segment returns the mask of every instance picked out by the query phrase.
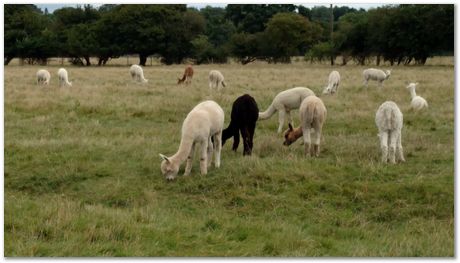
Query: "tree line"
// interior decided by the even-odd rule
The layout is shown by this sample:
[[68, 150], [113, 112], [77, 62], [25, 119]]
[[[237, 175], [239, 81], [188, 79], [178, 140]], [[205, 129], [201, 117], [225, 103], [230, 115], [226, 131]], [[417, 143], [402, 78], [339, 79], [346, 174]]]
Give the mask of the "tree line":
[[91, 65], [90, 57], [96, 57], [100, 66], [105, 65], [110, 59], [130, 54], [139, 55], [139, 65], [145, 65], [148, 56], [158, 56], [164, 64], [182, 63], [185, 59], [191, 59], [196, 63], [226, 63], [230, 57], [244, 64], [257, 60], [264, 60], [270, 63], [291, 63], [291, 56], [303, 56], [310, 62], [330, 60], [333, 65], [340, 55], [342, 66], [352, 60], [363, 65], [375, 60], [378, 65], [384, 60], [394, 64], [425, 64], [427, 58], [436, 55], [452, 55], [454, 51], [454, 5], [405, 4], [401, 5], [389, 5], [368, 10], [334, 6], [333, 8], [318, 6], [311, 8], [288, 4], [230, 4], [223, 8], [208, 6], [199, 10], [182, 4], [121, 4], [117, 5], [107, 4], [96, 8], [90, 5], [60, 8], [51, 13], [29, 4], [5, 4], [4, 9], [4, 65], [8, 64], [13, 58], [23, 59], [30, 63], [46, 64], [50, 57], [67, 57], [75, 64]]

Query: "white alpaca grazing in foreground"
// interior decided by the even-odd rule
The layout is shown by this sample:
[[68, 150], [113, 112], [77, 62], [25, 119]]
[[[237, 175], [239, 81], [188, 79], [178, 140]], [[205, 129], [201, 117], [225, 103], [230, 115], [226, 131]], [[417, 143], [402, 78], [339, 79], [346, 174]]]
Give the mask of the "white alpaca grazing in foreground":
[[62, 68], [60, 68], [57, 73], [58, 75], [59, 83], [60, 87], [65, 86], [63, 85], [72, 86], [72, 84], [68, 79], [68, 74], [66, 69]]
[[323, 93], [324, 94], [335, 94], [338, 90], [338, 89], [340, 82], [340, 75], [338, 71], [332, 71], [329, 75], [328, 82], [328, 86], [324, 88]]
[[[308, 156], [309, 155], [318, 157], [320, 152], [320, 141], [322, 132], [322, 128], [327, 116], [327, 111], [325, 106], [321, 99], [313, 95], [309, 96], [302, 101], [299, 111], [300, 117], [300, 126], [294, 129], [289, 122], [289, 129], [285, 133], [285, 140], [284, 145], [288, 146], [294, 142], [299, 138], [303, 136], [304, 145], [305, 149], [305, 155]], [[313, 148], [311, 148], [311, 132], [313, 128], [315, 137], [313, 143]]]
[[298, 87], [290, 89], [281, 92], [276, 95], [272, 103], [265, 112], [259, 112], [259, 120], [265, 120], [269, 118], [278, 111], [279, 113], [279, 122], [278, 133], [281, 133], [284, 125], [286, 115], [287, 115], [289, 123], [292, 123], [292, 118], [289, 112], [293, 109], [298, 109], [302, 101], [308, 96], [315, 95], [314, 92], [307, 88], [303, 87]]
[[373, 80], [378, 82], [378, 86], [381, 87], [382, 87], [384, 81], [389, 78], [391, 74], [391, 70], [386, 70], [385, 72], [381, 70], [372, 68], [370, 68], [363, 71], [364, 84], [367, 88], [368, 82], [369, 80]]
[[145, 79], [144, 76], [142, 67], [141, 67], [138, 65], [135, 64], [130, 67], [130, 74], [133, 80], [139, 82], [143, 83], [147, 83], [148, 81], [148, 79]]
[[[192, 109], [185, 119], [182, 126], [182, 135], [180, 145], [178, 150], [174, 155], [170, 157], [160, 154], [163, 160], [161, 164], [161, 171], [167, 180], [173, 180], [177, 174], [182, 163], [187, 159], [184, 176], [190, 175], [195, 145], [197, 143], [201, 143], [200, 156], [200, 168], [202, 176], [207, 174], [207, 167], [211, 165], [213, 147], [215, 153], [214, 164], [217, 169], [220, 165], [220, 160], [222, 132], [224, 123], [224, 112], [220, 106], [214, 101], [209, 100], [200, 103]], [[212, 136], [214, 143], [214, 148], [211, 138]]]
[[226, 87], [226, 85], [224, 81], [224, 77], [220, 71], [216, 70], [211, 70], [209, 74], [209, 87], [212, 91], [212, 89], [216, 89], [221, 90], [220, 85], [222, 85], [222, 87]]
[[411, 107], [412, 109], [417, 111], [422, 109], [428, 107], [427, 101], [422, 97], [421, 96], [417, 96], [415, 90], [418, 83], [411, 83], [405, 88], [409, 89], [411, 96]]
[[44, 69], [39, 69], [36, 74], [37, 80], [37, 84], [40, 85], [40, 84], [49, 85], [51, 75], [50, 77], [50, 72]]
[[397, 151], [398, 158], [401, 162], [405, 161], [403, 154], [403, 148], [401, 142], [401, 132], [403, 125], [403, 115], [397, 105], [397, 104], [391, 101], [386, 101], [379, 107], [376, 113], [375, 121], [379, 131], [378, 135], [380, 139], [380, 143], [382, 154], [381, 158], [382, 162], [386, 163], [389, 158], [390, 163], [395, 163], [395, 155]]

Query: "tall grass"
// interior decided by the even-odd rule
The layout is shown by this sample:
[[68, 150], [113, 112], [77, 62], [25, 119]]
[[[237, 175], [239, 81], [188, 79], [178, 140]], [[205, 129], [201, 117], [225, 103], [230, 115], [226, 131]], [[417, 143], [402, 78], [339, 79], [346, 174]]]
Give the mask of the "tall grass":
[[[36, 87], [34, 75], [39, 66], [5, 66], [5, 205], [5, 256], [14, 256], [404, 256], [454, 256], [454, 71], [452, 66], [393, 67], [392, 75], [380, 91], [373, 82], [367, 89], [362, 87], [362, 66], [335, 67], [341, 74], [342, 80], [337, 97], [322, 97], [329, 112], [323, 131], [322, 152], [319, 158], [305, 159], [300, 142], [285, 148], [282, 136], [276, 134], [277, 116], [257, 123], [252, 157], [242, 157], [242, 145], [235, 154], [228, 143], [223, 148], [221, 169], [210, 168], [207, 176], [200, 176], [198, 160], [194, 161], [191, 178], [180, 177], [170, 184], [160, 175], [158, 152], [171, 155], [178, 149], [182, 121], [190, 110], [201, 100], [213, 99], [224, 108], [227, 126], [233, 100], [247, 92], [255, 98], [261, 110], [265, 110], [278, 92], [296, 86], [307, 86], [319, 94], [326, 83], [331, 66], [300, 63], [277, 65], [257, 63], [243, 66], [237, 64], [196, 66], [192, 87], [176, 86], [177, 77], [182, 74], [184, 66], [153, 66], [143, 68], [148, 85], [139, 85], [131, 82], [127, 67], [68, 67], [72, 88], [58, 88], [56, 73], [59, 65], [49, 66], [52, 76], [50, 87]], [[385, 100], [394, 100], [405, 114], [402, 140], [407, 163], [395, 165], [379, 164], [380, 151], [374, 119], [376, 109]], [[429, 110], [417, 114], [409, 110], [410, 96], [405, 87], [407, 81], [419, 81], [418, 94], [428, 99]], [[221, 69], [228, 85], [221, 93], [209, 92], [207, 76], [210, 69]], [[298, 125], [298, 112], [293, 110], [294, 123]]]

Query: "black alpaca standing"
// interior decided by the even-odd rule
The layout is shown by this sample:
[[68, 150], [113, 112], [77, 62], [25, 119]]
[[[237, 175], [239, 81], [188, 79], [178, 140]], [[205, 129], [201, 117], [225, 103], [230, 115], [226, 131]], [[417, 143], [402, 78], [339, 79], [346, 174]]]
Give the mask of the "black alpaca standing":
[[259, 110], [257, 104], [253, 97], [247, 94], [245, 94], [237, 98], [233, 104], [231, 114], [231, 120], [229, 126], [223, 131], [222, 138], [222, 145], [224, 145], [227, 139], [233, 136], [234, 140], [232, 149], [235, 151], [237, 150], [239, 143], [239, 131], [243, 139], [244, 149], [243, 155], [251, 155], [252, 150], [253, 146], [253, 139], [256, 123], [260, 114], [258, 114]]

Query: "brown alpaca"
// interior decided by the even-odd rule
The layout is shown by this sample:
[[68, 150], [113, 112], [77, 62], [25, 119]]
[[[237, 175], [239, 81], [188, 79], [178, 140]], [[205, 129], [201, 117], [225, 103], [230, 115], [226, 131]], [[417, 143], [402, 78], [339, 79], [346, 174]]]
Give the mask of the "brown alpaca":
[[188, 65], [185, 70], [182, 78], [178, 78], [178, 83], [176, 84], [180, 84], [184, 82], [184, 80], [186, 85], [191, 84], [191, 83], [193, 76], [194, 72], [192, 66], [190, 65]]
[[[318, 157], [320, 152], [320, 142], [322, 130], [322, 127], [326, 119], [327, 111], [321, 99], [313, 95], [311, 95], [304, 99], [301, 104], [299, 109], [300, 117], [300, 127], [294, 129], [289, 122], [289, 129], [285, 133], [285, 138], [284, 145], [288, 146], [294, 142], [302, 136], [304, 140], [305, 154], [307, 156], [309, 155]], [[315, 139], [313, 143], [313, 148], [311, 148], [311, 142], [310, 133], [312, 128], [314, 129]]]

